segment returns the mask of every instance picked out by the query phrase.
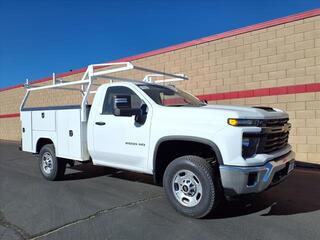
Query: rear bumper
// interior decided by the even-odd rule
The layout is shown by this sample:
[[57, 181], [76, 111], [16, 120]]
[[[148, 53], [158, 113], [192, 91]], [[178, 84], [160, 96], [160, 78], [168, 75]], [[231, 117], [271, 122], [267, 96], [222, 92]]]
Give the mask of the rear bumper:
[[290, 152], [276, 159], [272, 160], [268, 162], [262, 166], [244, 167], [234, 166], [220, 166], [220, 172], [222, 184], [223, 187], [227, 196], [232, 196], [244, 194], [257, 193], [261, 192], [265, 190], [269, 187], [275, 185], [283, 180], [290, 174], [294, 167], [294, 160], [295, 154], [291, 150]]

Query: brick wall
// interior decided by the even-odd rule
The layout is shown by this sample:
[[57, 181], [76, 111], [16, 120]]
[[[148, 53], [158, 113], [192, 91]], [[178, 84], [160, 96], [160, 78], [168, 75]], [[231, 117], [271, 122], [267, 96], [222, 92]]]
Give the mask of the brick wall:
[[[181, 72], [187, 74], [191, 80], [176, 83], [175, 85], [215, 104], [256, 105], [271, 106], [285, 110], [289, 113], [293, 127], [290, 138], [290, 142], [297, 153], [297, 160], [320, 164], [320, 12], [318, 8], [311, 14], [302, 14], [286, 18], [286, 21], [279, 21], [275, 24], [264, 23], [259, 25], [265, 27], [249, 27], [245, 30], [237, 30], [226, 33], [222, 36], [218, 35], [164, 50], [141, 56], [129, 58], [135, 65], [171, 72]], [[15, 115], [8, 118], [7, 114], [17, 113], [24, 93], [22, 87], [6, 90], [0, 92], [0, 139], [20, 140], [20, 127], [19, 118]], [[47, 90], [32, 96], [28, 104], [37, 106], [63, 104], [67, 103], [72, 104], [79, 103], [80, 99], [79, 93], [59, 90], [57, 91]], [[65, 81], [74, 80], [82, 76], [81, 72], [64, 77]], [[125, 76], [138, 79], [143, 77], [141, 73], [132, 72]], [[49, 83], [45, 81], [37, 85]]]

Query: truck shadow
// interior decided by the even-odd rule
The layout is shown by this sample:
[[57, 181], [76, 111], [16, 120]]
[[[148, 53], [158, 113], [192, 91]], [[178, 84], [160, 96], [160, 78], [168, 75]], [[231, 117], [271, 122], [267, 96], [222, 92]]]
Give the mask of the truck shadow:
[[[320, 182], [320, 170], [315, 170], [301, 169], [297, 168], [287, 180], [276, 186], [258, 195], [242, 197], [236, 200], [229, 202], [225, 201], [221, 204], [219, 206], [213, 214], [205, 218], [208, 219], [221, 219], [241, 216], [258, 213], [262, 216], [283, 215], [290, 215], [315, 211], [320, 210], [320, 188], [318, 183]], [[94, 166], [90, 163], [77, 165], [71, 168], [71, 172], [67, 173], [62, 181], [71, 180], [76, 180], [90, 178], [94, 178], [103, 176], [116, 178], [124, 180], [144, 183], [153, 185], [153, 178], [149, 175], [136, 173], [105, 167]]]
[[72, 167], [68, 168], [67, 169], [66, 173], [62, 181], [75, 180], [86, 179], [91, 178], [95, 178], [103, 176], [112, 177], [130, 181], [140, 182], [142, 183], [153, 184], [153, 180], [152, 176], [145, 174], [131, 172], [107, 167], [97, 166], [96, 166], [91, 163], [87, 163], [85, 164], [78, 164]]
[[319, 200], [320, 196], [320, 188], [318, 184], [320, 180], [320, 172], [315, 170], [308, 170], [296, 169], [291, 176], [289, 176], [287, 180], [261, 194], [255, 196], [239, 198], [239, 200], [231, 202], [224, 202], [217, 210], [214, 215], [208, 216], [209, 219], [218, 219], [236, 217], [261, 212], [261, 216], [272, 216], [290, 215], [315, 211], [320, 210], [320, 204]]
[[116, 170], [111, 168], [95, 166], [90, 163], [84, 163], [82, 164], [77, 164], [71, 167], [67, 167], [65, 175], [61, 181], [68, 181], [84, 179], [95, 178], [107, 175], [113, 174]]

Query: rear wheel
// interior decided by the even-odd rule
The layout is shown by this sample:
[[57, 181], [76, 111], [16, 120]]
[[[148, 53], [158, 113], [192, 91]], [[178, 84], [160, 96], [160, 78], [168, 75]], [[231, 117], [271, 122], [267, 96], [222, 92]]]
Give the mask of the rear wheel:
[[183, 214], [191, 217], [198, 218], [204, 217], [213, 211], [221, 200], [221, 191], [219, 185], [218, 177], [214, 175], [214, 170], [211, 165], [204, 159], [197, 156], [189, 155], [187, 156], [180, 157], [171, 162], [166, 169], [164, 176], [163, 183], [166, 194], [170, 202], [174, 208]]
[[61, 179], [64, 175], [66, 168], [66, 161], [63, 159], [57, 158], [55, 154], [55, 149], [53, 144], [47, 144], [42, 147], [39, 153], [39, 164], [40, 170], [44, 178], [52, 181]]

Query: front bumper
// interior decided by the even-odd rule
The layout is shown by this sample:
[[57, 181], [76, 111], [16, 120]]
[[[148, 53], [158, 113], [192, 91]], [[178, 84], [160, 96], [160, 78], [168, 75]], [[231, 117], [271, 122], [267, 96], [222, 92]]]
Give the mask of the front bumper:
[[261, 192], [265, 190], [269, 187], [278, 183], [284, 179], [290, 174], [294, 167], [294, 160], [295, 154], [291, 150], [290, 152], [282, 156], [272, 160], [268, 162], [262, 166], [244, 167], [234, 166], [225, 166], [227, 165], [220, 166], [220, 172], [222, 185], [227, 196], [232, 196], [244, 194], [257, 193]]

